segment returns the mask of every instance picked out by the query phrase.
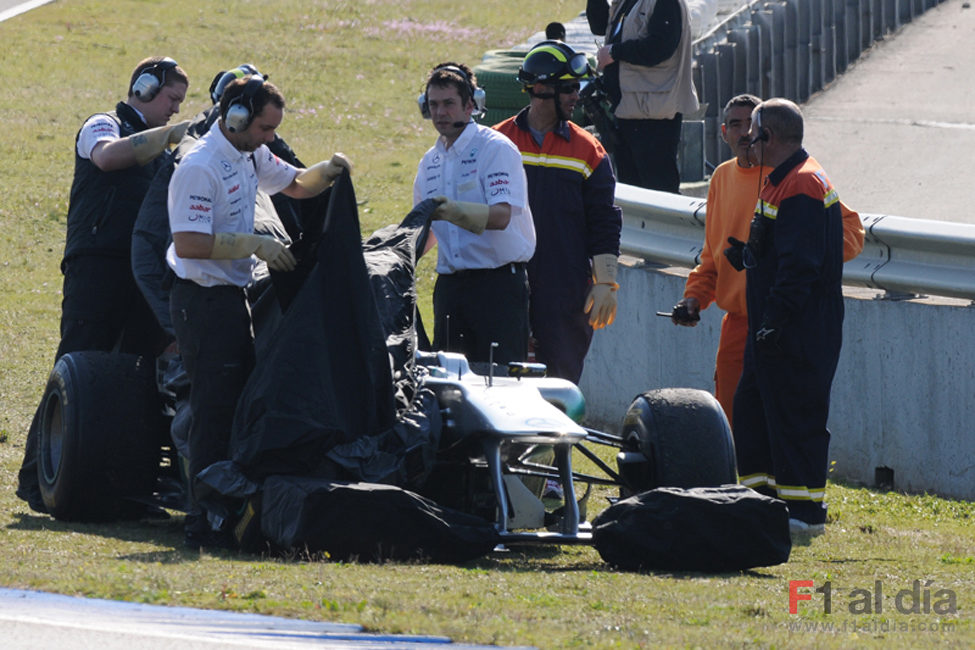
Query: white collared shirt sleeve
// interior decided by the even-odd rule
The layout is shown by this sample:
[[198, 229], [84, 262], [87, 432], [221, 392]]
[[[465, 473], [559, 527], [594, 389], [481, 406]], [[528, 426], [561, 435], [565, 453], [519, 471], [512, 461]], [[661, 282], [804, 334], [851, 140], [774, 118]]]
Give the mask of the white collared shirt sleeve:
[[258, 188], [272, 195], [279, 192], [290, 185], [299, 171], [296, 167], [282, 160], [270, 151], [266, 145], [262, 145], [253, 153], [258, 181]]
[[500, 145], [491, 147], [481, 162], [482, 190], [484, 198], [481, 202], [485, 202], [489, 205], [504, 203], [510, 204], [514, 208], [524, 208], [527, 204], [527, 185], [520, 151], [512, 143], [510, 147]]
[[118, 124], [113, 118], [106, 114], [97, 114], [90, 117], [82, 126], [76, 144], [77, 153], [82, 159], [90, 160], [92, 151], [99, 142], [110, 142], [120, 139], [120, 129]]

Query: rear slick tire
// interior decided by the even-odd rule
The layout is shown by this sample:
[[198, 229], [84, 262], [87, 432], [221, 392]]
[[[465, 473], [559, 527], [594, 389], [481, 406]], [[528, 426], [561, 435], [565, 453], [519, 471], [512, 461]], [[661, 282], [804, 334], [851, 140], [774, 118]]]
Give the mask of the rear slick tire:
[[622, 427], [623, 451], [620, 458], [638, 451], [647, 461], [641, 471], [628, 473], [628, 484], [621, 487], [621, 496], [627, 496], [660, 487], [712, 487], [737, 483], [737, 475], [734, 445], [730, 427], [719, 403], [711, 394], [701, 390], [684, 388], [669, 388], [648, 391], [636, 397], [625, 414]]
[[38, 436], [38, 477], [42, 498], [49, 513], [57, 519], [72, 521], [108, 521], [134, 517], [146, 510], [145, 505], [132, 500], [151, 496], [158, 474], [161, 455], [160, 434], [163, 423], [160, 402], [155, 385], [153, 364], [139, 356], [95, 351], [68, 353], [56, 361], [42, 399]]

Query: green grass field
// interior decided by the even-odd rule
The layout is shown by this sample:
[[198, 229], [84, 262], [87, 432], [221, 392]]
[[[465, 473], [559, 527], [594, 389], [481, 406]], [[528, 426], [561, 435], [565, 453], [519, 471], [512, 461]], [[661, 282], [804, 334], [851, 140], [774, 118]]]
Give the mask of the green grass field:
[[[0, 24], [0, 126], [4, 135], [0, 151], [0, 556], [0, 585], [158, 604], [193, 606], [356, 623], [381, 632], [447, 635], [456, 641], [560, 647], [972, 647], [975, 643], [975, 505], [926, 495], [914, 496], [835, 484], [828, 488], [831, 522], [827, 534], [795, 549], [788, 564], [734, 574], [637, 574], [612, 571], [590, 547], [545, 548], [496, 554], [464, 566], [409, 564], [364, 565], [187, 551], [182, 548], [181, 520], [94, 525], [66, 524], [33, 513], [13, 495], [26, 431], [50, 369], [58, 338], [62, 251], [74, 134], [88, 114], [111, 108], [123, 92], [131, 69], [144, 55], [163, 54], [176, 58], [192, 77], [182, 118], [208, 106], [207, 88], [214, 73], [246, 61], [256, 63], [284, 92], [290, 104], [280, 132], [309, 165], [339, 149], [351, 156], [364, 233], [399, 220], [411, 207], [411, 185], [417, 161], [435, 137], [432, 128], [420, 118], [415, 101], [427, 69], [445, 59], [475, 64], [485, 50], [521, 43], [551, 20], [571, 20], [584, 5], [552, 0], [461, 4], [436, 0], [225, 1], [220, 3], [60, 0]], [[813, 599], [798, 603], [799, 614], [789, 614], [789, 580], [809, 580], [832, 596], [830, 613], [824, 612], [824, 594], [805, 589]], [[429, 293], [433, 269], [421, 267], [420, 290]]]

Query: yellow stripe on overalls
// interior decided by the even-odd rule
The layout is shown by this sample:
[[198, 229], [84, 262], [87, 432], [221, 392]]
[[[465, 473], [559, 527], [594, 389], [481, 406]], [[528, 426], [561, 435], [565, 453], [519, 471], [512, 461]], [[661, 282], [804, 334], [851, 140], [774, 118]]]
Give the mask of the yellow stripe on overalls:
[[582, 159], [539, 153], [522, 152], [523, 164], [528, 165], [565, 169], [578, 172], [582, 174], [584, 178], [588, 178], [593, 172], [592, 168]]
[[809, 488], [805, 486], [783, 486], [777, 486], [777, 492], [780, 498], [787, 500], [822, 502], [825, 496], [825, 487], [819, 488]]
[[774, 487], [776, 486], [775, 477], [766, 473], [757, 473], [739, 477], [739, 484], [752, 488], [764, 486]]
[[755, 214], [775, 220], [777, 218], [778, 210], [778, 206], [760, 199], [757, 202], [755, 210]]

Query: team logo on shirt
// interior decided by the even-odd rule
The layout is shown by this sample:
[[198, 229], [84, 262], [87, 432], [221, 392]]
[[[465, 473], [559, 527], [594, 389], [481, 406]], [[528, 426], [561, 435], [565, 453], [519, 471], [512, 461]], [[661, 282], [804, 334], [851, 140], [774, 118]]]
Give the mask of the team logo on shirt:
[[211, 206], [203, 203], [196, 203], [189, 206], [187, 219], [191, 222], [200, 222], [208, 224], [211, 223]]
[[488, 175], [488, 180], [490, 191], [490, 196], [509, 195], [511, 194], [509, 176], [509, 174], [505, 172], [499, 172]]
[[473, 158], [477, 155], [478, 149], [477, 147], [472, 147], [472, 148], [469, 154], [470, 157]]
[[220, 163], [224, 170], [224, 171], [229, 173], [233, 170], [233, 166], [229, 162], [225, 160], [221, 160]]

